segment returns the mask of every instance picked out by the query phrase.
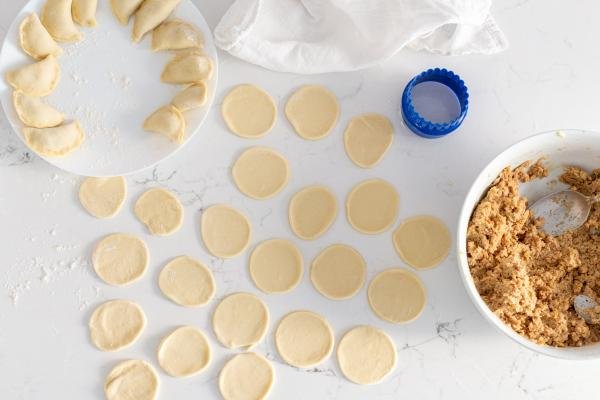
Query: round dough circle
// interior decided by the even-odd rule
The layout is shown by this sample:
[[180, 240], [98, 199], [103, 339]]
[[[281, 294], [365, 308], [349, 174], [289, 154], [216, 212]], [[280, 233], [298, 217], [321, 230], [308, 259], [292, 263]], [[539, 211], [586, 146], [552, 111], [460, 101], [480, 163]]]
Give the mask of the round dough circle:
[[386, 321], [398, 324], [411, 322], [420, 316], [424, 308], [426, 301], [426, 291], [420, 279], [413, 273], [405, 269], [397, 268], [382, 271], [373, 278], [368, 289], [368, 298], [371, 308], [378, 317]]
[[183, 326], [178, 328], [162, 339], [157, 350], [157, 358], [160, 365], [168, 374], [174, 377], [181, 377], [190, 376], [199, 373], [207, 367], [211, 360], [211, 348], [205, 335], [199, 330], [190, 326]]
[[257, 287], [265, 293], [285, 293], [294, 289], [299, 283], [303, 274], [303, 258], [301, 253], [297, 247], [290, 241], [283, 239], [272, 239], [263, 242], [256, 246], [250, 257], [249, 264], [249, 269], [251, 277]]
[[140, 221], [146, 225], [151, 234], [161, 236], [166, 236], [171, 234], [178, 230], [182, 224], [184, 211], [182, 206], [178, 199], [169, 191], [161, 188], [152, 188], [143, 193], [136, 202], [134, 210], [135, 214]]
[[389, 119], [381, 114], [373, 113], [367, 113], [355, 117], [350, 120], [344, 134], [344, 142], [346, 152], [351, 160], [358, 166], [364, 168], [370, 168], [379, 163], [392, 144], [394, 131], [393, 127]]
[[110, 371], [105, 381], [104, 388], [106, 400], [129, 400], [133, 399], [140, 400], [152, 400], [156, 399], [159, 384], [158, 377], [153, 367], [145, 361], [139, 360], [128, 360], [119, 363]]
[[284, 188], [288, 182], [289, 176], [289, 169], [287, 160], [279, 153], [269, 148], [263, 147], [253, 147], [243, 152], [234, 164], [232, 168], [232, 175], [235, 183], [240, 191], [251, 198], [260, 200], [270, 198], [274, 196]]
[[302, 368], [307, 368], [319, 364], [329, 357], [332, 351], [334, 343], [334, 339], [333, 332], [329, 324], [321, 315], [308, 311], [296, 311], [290, 313], [283, 317], [279, 324], [275, 333], [275, 341], [278, 352], [284, 361], [290, 365]]
[[248, 84], [245, 84], [234, 87], [224, 98], [221, 109], [224, 120], [230, 130], [238, 136], [246, 138], [258, 138], [267, 134], [275, 124], [277, 112], [276, 106], [270, 95], [260, 88], [256, 86]]
[[445, 259], [450, 251], [451, 241], [451, 236], [444, 222], [434, 216], [423, 215], [410, 218], [401, 223], [399, 227], [395, 230], [392, 236], [395, 248], [400, 257], [409, 265], [417, 269], [427, 269], [435, 267]]
[[371, 179], [359, 183], [350, 193], [347, 198], [346, 207], [348, 221], [357, 231], [368, 234], [375, 234], [383, 232], [393, 225], [397, 217], [399, 202], [399, 197], [393, 186], [387, 182], [381, 179]]
[[383, 331], [370, 326], [357, 326], [346, 333], [339, 342], [337, 353], [338, 362], [341, 370], [346, 378], [355, 383], [365, 385], [374, 384], [380, 382], [395, 368], [397, 355], [395, 346], [391, 338]]
[[351, 247], [343, 244], [335, 244], [323, 250], [313, 261], [311, 269], [311, 280], [316, 289], [324, 296], [333, 300], [341, 300], [351, 298], [358, 292], [365, 282], [366, 276], [366, 265], [364, 260], [360, 253]]
[[231, 207], [226, 205], [218, 204], [205, 209], [201, 218], [201, 235], [204, 243], [208, 251], [215, 256], [221, 258], [231, 258], [236, 256], [245, 250], [249, 243], [251, 236], [251, 226], [249, 221], [243, 214]]
[[81, 204], [88, 213], [97, 218], [110, 218], [116, 215], [121, 208], [125, 200], [127, 191], [126, 182], [123, 177], [117, 177], [101, 178], [89, 177], [84, 180], [80, 186], [79, 191], [79, 199]]
[[267, 397], [273, 385], [274, 379], [274, 370], [269, 361], [255, 353], [252, 352], [239, 354], [231, 358], [224, 366], [219, 375], [219, 389], [221, 394], [225, 400], [261, 400]]
[[144, 313], [140, 306], [130, 301], [122, 300], [113, 300], [101, 304], [93, 313], [89, 322], [90, 335], [92, 343], [98, 348], [103, 351], [115, 351], [126, 347], [135, 342], [140, 335], [146, 325], [146, 318]]
[[92, 263], [97, 274], [102, 280], [109, 284], [118, 286], [128, 284], [133, 282], [140, 278], [144, 273], [148, 264], [148, 250], [144, 242], [140, 239], [132, 235], [120, 233], [105, 236], [96, 246], [92, 255]]
[[183, 306], [192, 307], [201, 306], [207, 304], [213, 296], [216, 290], [213, 276], [210, 270], [205, 266], [191, 257], [185, 256], [179, 256], [165, 265], [159, 276], [159, 286], [164, 295], [174, 302]]
[[336, 96], [324, 87], [316, 85], [308, 85], [300, 88], [290, 96], [285, 108], [285, 114], [299, 136], [308, 140], [318, 140], [328, 135], [332, 130], [336, 124], [340, 113], [339, 106]]
[[304, 188], [295, 194], [292, 198], [289, 205], [289, 219], [292, 231], [300, 238], [307, 240], [314, 240], [326, 232], [332, 224], [337, 216], [338, 209], [336, 197], [329, 189], [323, 186], [314, 185]]
[[215, 309], [212, 322], [214, 331], [217, 338], [224, 346], [231, 349], [238, 348], [250, 349], [263, 339], [268, 327], [269, 317], [267, 306], [259, 298], [254, 295], [249, 293], [239, 292], [230, 295], [224, 298]]

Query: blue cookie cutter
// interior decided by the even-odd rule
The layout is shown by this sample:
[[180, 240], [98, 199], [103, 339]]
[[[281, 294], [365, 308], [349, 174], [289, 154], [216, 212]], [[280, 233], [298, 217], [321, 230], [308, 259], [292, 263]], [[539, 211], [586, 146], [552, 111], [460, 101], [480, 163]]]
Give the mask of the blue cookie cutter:
[[[401, 105], [401, 110], [403, 119], [408, 128], [416, 134], [423, 137], [433, 139], [442, 137], [456, 130], [462, 123], [467, 113], [469, 104], [468, 97], [469, 99], [468, 90], [464, 82], [458, 75], [451, 71], [444, 68], [433, 68], [423, 72], [411, 79], [405, 88], [402, 96]], [[460, 113], [454, 120], [443, 123], [434, 123], [423, 118], [415, 109], [412, 100], [412, 91], [415, 86], [421, 83], [430, 81], [437, 82], [448, 87], [457, 97], [460, 107]]]

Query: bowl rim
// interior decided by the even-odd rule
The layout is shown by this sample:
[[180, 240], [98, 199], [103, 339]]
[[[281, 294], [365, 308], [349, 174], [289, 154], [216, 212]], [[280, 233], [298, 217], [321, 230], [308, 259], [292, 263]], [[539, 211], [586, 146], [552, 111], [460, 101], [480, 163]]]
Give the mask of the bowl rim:
[[544, 139], [548, 136], [555, 136], [561, 132], [568, 134], [586, 135], [592, 134], [600, 137], [600, 133], [583, 129], [554, 129], [534, 134], [518, 141], [506, 147], [497, 155], [490, 160], [472, 182], [464, 198], [458, 218], [456, 248], [459, 273], [465, 289], [475, 307], [484, 318], [499, 331], [522, 346], [539, 354], [561, 359], [580, 360], [600, 359], [600, 352], [591, 353], [586, 351], [590, 346], [599, 347], [600, 343], [579, 347], [556, 347], [538, 344], [519, 334], [507, 325], [491, 311], [480, 295], [474, 283], [467, 260], [466, 243], [466, 233], [473, 210], [478, 203], [478, 200], [472, 208], [468, 204], [470, 199], [476, 195], [482, 196], [488, 189], [489, 185], [482, 189], [480, 193], [475, 193], [484, 177], [489, 174], [491, 168], [510, 153], [514, 152], [519, 153], [519, 149], [525, 147], [530, 143]]

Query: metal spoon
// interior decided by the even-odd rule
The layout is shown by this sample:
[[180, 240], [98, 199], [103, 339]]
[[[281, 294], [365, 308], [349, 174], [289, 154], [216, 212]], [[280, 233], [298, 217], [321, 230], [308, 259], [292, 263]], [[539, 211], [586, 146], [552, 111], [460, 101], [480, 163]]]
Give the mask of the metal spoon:
[[599, 305], [589, 297], [585, 295], [576, 295], [573, 301], [574, 308], [577, 314], [588, 323], [591, 324], [597, 323], [598, 321], [593, 319], [591, 314], [590, 316], [588, 310]]
[[593, 196], [586, 196], [576, 191], [570, 190], [565, 190], [553, 193], [538, 200], [532, 205], [529, 208], [536, 218], [543, 218], [543, 224], [542, 229], [547, 233], [554, 236], [558, 236], [567, 231], [577, 229], [587, 221], [593, 204], [600, 201], [600, 195]]

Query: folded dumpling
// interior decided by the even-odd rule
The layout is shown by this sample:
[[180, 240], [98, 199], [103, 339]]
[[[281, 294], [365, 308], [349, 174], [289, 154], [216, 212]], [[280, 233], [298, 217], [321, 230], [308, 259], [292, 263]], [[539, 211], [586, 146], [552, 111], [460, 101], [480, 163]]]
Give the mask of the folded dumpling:
[[135, 12], [139, 7], [144, 0], [111, 0], [111, 6], [113, 13], [121, 24], [126, 25], [128, 24], [129, 19]]
[[77, 23], [82, 26], [89, 27], [93, 27], [97, 24], [96, 20], [97, 0], [73, 0], [72, 9], [72, 14], [73, 20]]
[[45, 96], [51, 93], [57, 85], [60, 78], [60, 68], [58, 63], [53, 55], [49, 55], [44, 59], [35, 63], [29, 64], [18, 69], [7, 72], [6, 77], [7, 82], [14, 88], [30, 96]]
[[23, 130], [25, 140], [29, 147], [39, 154], [46, 156], [60, 156], [68, 154], [80, 147], [84, 139], [84, 134], [80, 125], [76, 120], [70, 123], [54, 127], [38, 129], [38, 128], [25, 127]]
[[211, 59], [205, 55], [195, 52], [188, 52], [188, 53], [176, 55], [172, 60], [167, 63], [161, 75], [161, 80], [167, 83], [184, 84], [195, 83], [207, 80], [212, 76], [213, 68]]
[[63, 42], [74, 42], [80, 40], [82, 35], [81, 33], [74, 24], [71, 11], [72, 7], [72, 0], [47, 0], [43, 8], [41, 16], [41, 21], [51, 35], [56, 41]]
[[160, 108], [150, 115], [144, 122], [143, 127], [145, 130], [165, 135], [172, 141], [179, 143], [183, 141], [185, 130], [185, 119], [179, 110], [172, 105], [167, 105]]
[[20, 91], [13, 91], [13, 103], [18, 116], [23, 123], [27, 126], [38, 128], [42, 128], [53, 127], [62, 124], [64, 121], [64, 114], [42, 101], [41, 98], [29, 96]]
[[190, 23], [177, 19], [173, 19], [165, 21], [155, 28], [152, 34], [152, 51], [171, 50], [178, 50], [195, 48], [199, 49], [203, 47], [203, 38], [201, 33]]
[[44, 27], [36, 13], [32, 13], [25, 18], [22, 22], [19, 29], [20, 37], [20, 43], [23, 51], [32, 57], [38, 60], [42, 59], [50, 55], [58, 56], [62, 53], [62, 49]]
[[135, 13], [132, 37], [135, 42], [139, 42], [144, 35], [155, 28], [161, 23], [166, 20], [181, 0], [144, 0], [144, 1]]
[[203, 106], [206, 102], [207, 98], [207, 88], [205, 82], [198, 82], [200, 83], [193, 84], [189, 86], [180, 92], [173, 98], [172, 103], [177, 109], [183, 112], [194, 108], [198, 108]]

